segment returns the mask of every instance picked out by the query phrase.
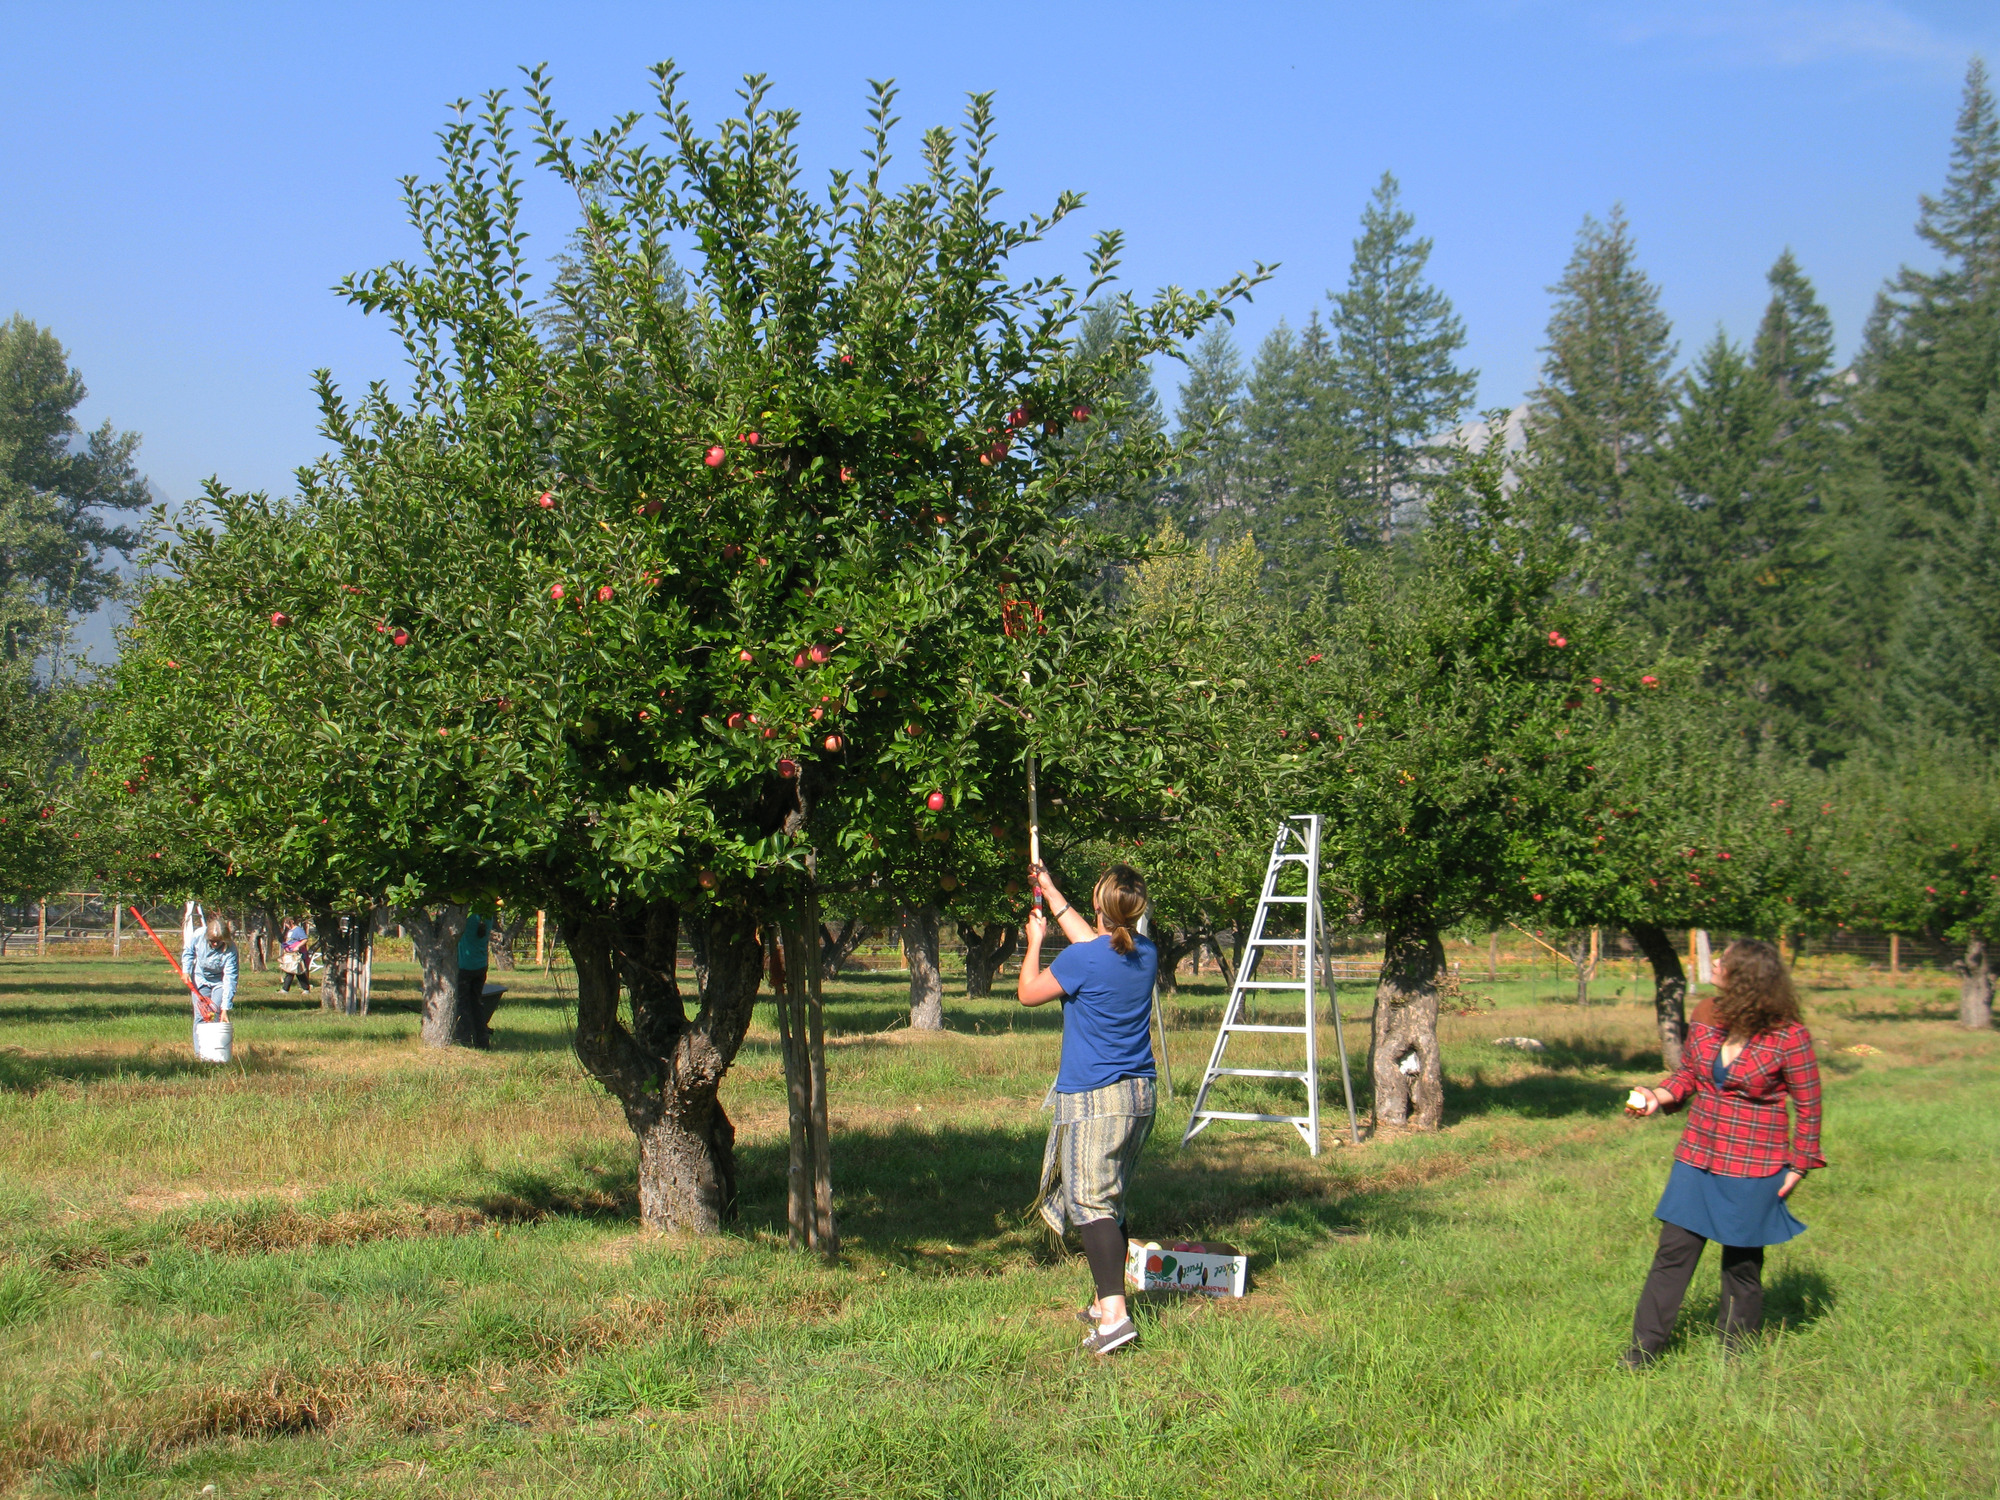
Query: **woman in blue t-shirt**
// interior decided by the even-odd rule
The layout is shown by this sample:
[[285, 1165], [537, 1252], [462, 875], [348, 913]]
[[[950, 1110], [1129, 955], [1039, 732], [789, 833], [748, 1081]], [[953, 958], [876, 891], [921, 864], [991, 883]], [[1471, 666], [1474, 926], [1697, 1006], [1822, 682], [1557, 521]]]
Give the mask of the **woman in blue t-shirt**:
[[1030, 872], [1069, 944], [1044, 971], [1039, 957], [1047, 923], [1040, 909], [1030, 914], [1016, 995], [1025, 1006], [1065, 1000], [1061, 1064], [1056, 1086], [1056, 1111], [1037, 1197], [1042, 1217], [1059, 1236], [1075, 1222], [1092, 1272], [1097, 1297], [1080, 1316], [1093, 1328], [1083, 1347], [1102, 1355], [1137, 1339], [1123, 1293], [1127, 1243], [1124, 1203], [1129, 1173], [1150, 1130], [1155, 1110], [1154, 1067], [1149, 1028], [1157, 965], [1156, 948], [1135, 929], [1148, 904], [1144, 878], [1122, 863], [1107, 870], [1093, 891], [1094, 925], [1085, 921], [1061, 895], [1046, 870], [1036, 865]]

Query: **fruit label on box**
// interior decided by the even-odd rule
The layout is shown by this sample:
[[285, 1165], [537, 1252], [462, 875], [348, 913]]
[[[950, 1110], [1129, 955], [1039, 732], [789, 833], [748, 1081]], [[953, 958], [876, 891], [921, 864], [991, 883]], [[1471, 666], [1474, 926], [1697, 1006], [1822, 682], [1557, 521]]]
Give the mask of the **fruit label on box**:
[[1219, 1254], [1188, 1250], [1177, 1251], [1131, 1242], [1125, 1276], [1130, 1287], [1137, 1291], [1175, 1291], [1198, 1292], [1213, 1296], [1243, 1297], [1247, 1278], [1247, 1256], [1239, 1254]]

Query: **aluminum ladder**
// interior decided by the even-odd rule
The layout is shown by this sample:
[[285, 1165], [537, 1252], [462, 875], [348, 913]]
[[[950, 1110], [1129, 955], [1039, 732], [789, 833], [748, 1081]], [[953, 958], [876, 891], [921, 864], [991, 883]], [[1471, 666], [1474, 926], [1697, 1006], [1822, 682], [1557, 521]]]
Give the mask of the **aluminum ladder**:
[[[1319, 973], [1326, 956], [1326, 933], [1319, 891], [1319, 857], [1322, 817], [1315, 814], [1281, 818], [1258, 904], [1204, 1077], [1197, 1093], [1182, 1145], [1215, 1120], [1292, 1124], [1316, 1157], [1321, 1145], [1316, 1022], [1316, 980], [1326, 977], [1352, 1140], [1359, 1145], [1358, 1124], [1338, 1002], [1330, 976]], [[1214, 1082], [1221, 1077], [1282, 1078], [1305, 1084], [1308, 1111], [1304, 1116], [1206, 1109], [1205, 1105]], [[1303, 1035], [1305, 1042], [1305, 1069], [1238, 1068], [1223, 1065], [1229, 1040], [1236, 1033]], [[1246, 1001], [1253, 991], [1292, 991], [1302, 996], [1302, 1025], [1257, 1024], [1244, 1019]], [[1264, 950], [1291, 949], [1299, 953], [1298, 978], [1289, 980], [1256, 979]], [[1267, 925], [1275, 907], [1302, 906], [1299, 937], [1267, 936]], [[1280, 893], [1279, 883], [1291, 866], [1303, 866], [1304, 894]]]

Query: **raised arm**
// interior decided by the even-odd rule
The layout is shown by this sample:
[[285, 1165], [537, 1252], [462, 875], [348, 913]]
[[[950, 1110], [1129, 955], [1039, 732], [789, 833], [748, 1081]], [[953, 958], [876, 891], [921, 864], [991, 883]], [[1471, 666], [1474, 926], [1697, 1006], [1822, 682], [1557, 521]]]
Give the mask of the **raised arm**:
[[1055, 885], [1045, 866], [1031, 866], [1030, 876], [1048, 901], [1050, 918], [1056, 921], [1066, 939], [1073, 944], [1088, 942], [1098, 935], [1094, 924], [1076, 910], [1062, 895]]

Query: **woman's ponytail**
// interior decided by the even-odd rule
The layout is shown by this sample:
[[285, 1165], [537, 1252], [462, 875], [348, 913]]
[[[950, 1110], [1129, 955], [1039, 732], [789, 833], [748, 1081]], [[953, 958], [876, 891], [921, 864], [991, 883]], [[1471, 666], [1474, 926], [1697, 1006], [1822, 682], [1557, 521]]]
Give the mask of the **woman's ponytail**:
[[1122, 956], [1130, 956], [1135, 950], [1134, 927], [1147, 908], [1148, 900], [1144, 878], [1139, 872], [1126, 864], [1111, 866], [1100, 879], [1093, 893], [1093, 903], [1101, 914], [1108, 930], [1112, 950]]

